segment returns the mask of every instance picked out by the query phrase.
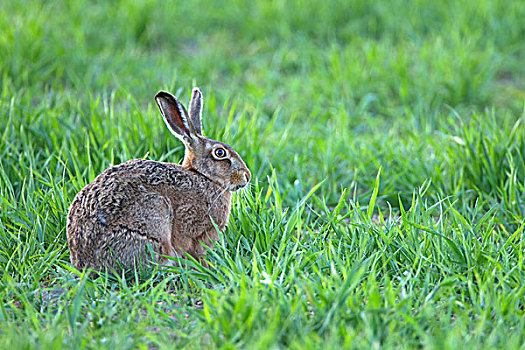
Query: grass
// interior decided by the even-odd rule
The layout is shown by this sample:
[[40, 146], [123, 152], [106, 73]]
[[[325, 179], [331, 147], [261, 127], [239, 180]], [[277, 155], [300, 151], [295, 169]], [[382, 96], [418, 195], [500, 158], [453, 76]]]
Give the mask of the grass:
[[[126, 2], [96, 1], [4, 1], [0, 8], [0, 348], [367, 348], [525, 348], [525, 223], [525, 4], [521, 1], [485, 0], [456, 2], [388, 1], [228, 1]], [[202, 87], [205, 99], [204, 128], [206, 135], [233, 144], [255, 175], [250, 188], [234, 196], [230, 225], [207, 256], [210, 267], [155, 269], [143, 277], [73, 275], [65, 235], [66, 213], [75, 194], [107, 167], [135, 157], [178, 162], [184, 153], [181, 143], [167, 133], [152, 98], [161, 89], [172, 91], [186, 102], [193, 85]]]

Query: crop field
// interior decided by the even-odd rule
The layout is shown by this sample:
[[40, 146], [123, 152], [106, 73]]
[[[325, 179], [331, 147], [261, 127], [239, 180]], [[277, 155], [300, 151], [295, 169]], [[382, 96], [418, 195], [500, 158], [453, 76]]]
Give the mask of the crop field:
[[[387, 349], [391, 348], [444, 349], [525, 349], [525, 2], [504, 0], [426, 1], [311, 0], [193, 1], [60, 1], [0, 0], [0, 349], [165, 349], [286, 349]], [[249, 186], [233, 194], [230, 224], [204, 258], [208, 265], [193, 261], [170, 268], [151, 267], [122, 276], [76, 271], [71, 264], [66, 237], [66, 216], [74, 195], [109, 166], [137, 158], [180, 163], [183, 157], [184, 145], [168, 132], [153, 98], [160, 89], [170, 91], [187, 105], [193, 85], [201, 87], [204, 97], [203, 129], [206, 136], [233, 145], [254, 175]]]

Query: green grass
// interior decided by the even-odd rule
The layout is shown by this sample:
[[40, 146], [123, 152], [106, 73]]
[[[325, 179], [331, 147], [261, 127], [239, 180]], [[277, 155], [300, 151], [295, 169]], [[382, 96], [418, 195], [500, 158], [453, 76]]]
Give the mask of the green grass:
[[[0, 1], [0, 344], [0, 348], [251, 348], [333, 349], [346, 348], [525, 349], [525, 2], [500, 0], [446, 1], [245, 1], [24, 1]], [[75, 194], [107, 167], [135, 157], [178, 162], [183, 156], [182, 144], [168, 133], [152, 98], [161, 88], [175, 93], [186, 103], [193, 85], [202, 87], [205, 99], [204, 128], [206, 135], [233, 144], [255, 175], [250, 188], [234, 195], [231, 223], [207, 258], [210, 268], [154, 270], [147, 276], [129, 277], [74, 275], [70, 266], [65, 231], [66, 213]]]

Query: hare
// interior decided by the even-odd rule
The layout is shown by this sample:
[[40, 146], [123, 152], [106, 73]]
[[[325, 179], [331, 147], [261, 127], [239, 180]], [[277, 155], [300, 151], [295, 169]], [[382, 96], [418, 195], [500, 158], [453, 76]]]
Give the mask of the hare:
[[72, 263], [79, 269], [89, 268], [97, 270], [112, 268], [119, 271], [133, 267], [147, 255], [149, 245], [155, 253], [155, 262], [166, 263], [162, 256], [182, 256], [188, 254], [199, 260], [206, 249], [202, 244], [210, 246], [219, 237], [215, 225], [222, 231], [228, 223], [231, 205], [231, 192], [248, 185], [252, 174], [237, 152], [226, 144], [202, 136], [201, 118], [203, 103], [202, 93], [198, 88], [193, 88], [188, 112], [175, 96], [162, 90], [154, 97], [167, 127], [185, 146], [185, 155], [182, 165], [139, 159], [131, 160], [107, 169], [79, 192], [72, 202], [67, 219], [67, 237]]

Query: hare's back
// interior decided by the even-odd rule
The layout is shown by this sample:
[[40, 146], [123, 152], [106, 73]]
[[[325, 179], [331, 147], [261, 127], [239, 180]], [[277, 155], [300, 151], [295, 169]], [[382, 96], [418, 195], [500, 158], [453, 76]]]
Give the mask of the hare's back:
[[118, 222], [121, 217], [126, 217], [128, 208], [134, 206], [142, 200], [144, 196], [154, 193], [163, 196], [170, 189], [174, 187], [183, 193], [191, 191], [192, 183], [192, 174], [178, 165], [145, 160], [132, 160], [109, 168], [98, 176], [88, 185], [77, 194], [71, 206], [69, 217], [78, 221], [85, 219], [97, 219], [105, 225]]

